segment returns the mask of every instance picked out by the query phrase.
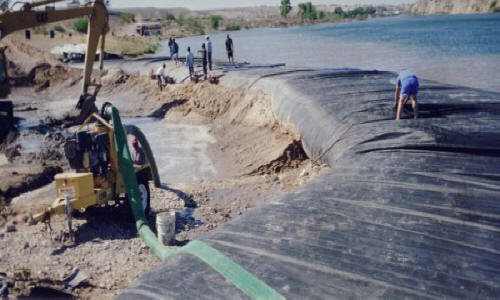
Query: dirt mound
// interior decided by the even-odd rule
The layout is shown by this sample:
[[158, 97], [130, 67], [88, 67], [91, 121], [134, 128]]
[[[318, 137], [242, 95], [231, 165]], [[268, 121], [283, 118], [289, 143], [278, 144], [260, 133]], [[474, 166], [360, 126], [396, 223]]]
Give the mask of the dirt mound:
[[294, 169], [299, 167], [301, 163], [308, 159], [300, 141], [294, 140], [284, 151], [282, 155], [276, 159], [273, 160], [269, 163], [258, 168], [250, 173], [249, 175], [253, 175], [274, 174], [281, 172], [288, 169]]
[[14, 62], [19, 72], [28, 73], [33, 66], [37, 64], [46, 63], [52, 65], [56, 65], [60, 63], [57, 57], [47, 52], [41, 50], [36, 47], [30, 45], [22, 40], [20, 36], [12, 35], [2, 40], [8, 46], [6, 52], [8, 60]]
[[295, 156], [288, 162], [285, 152], [298, 153], [295, 149], [300, 137], [292, 125], [279, 122], [273, 112], [271, 97], [258, 89], [231, 88], [204, 82], [167, 85], [161, 92], [154, 81], [145, 76], [127, 75], [119, 70], [111, 70], [103, 79], [104, 86], [103, 93], [118, 106], [123, 115], [148, 115], [164, 118], [168, 122], [178, 122], [210, 125], [218, 143], [212, 149], [217, 155], [214, 160], [227, 176], [232, 176], [246, 174], [257, 174], [264, 170], [267, 166], [275, 170], [279, 169], [278, 164], [282, 167], [292, 167]]
[[113, 69], [108, 69], [105, 75], [103, 75], [102, 80], [102, 84], [105, 90], [105, 91], [112, 92], [114, 91], [114, 89], [126, 83], [131, 76], [123, 71], [123, 70], [116, 68], [111, 68]]
[[63, 168], [67, 168], [68, 164], [64, 158], [64, 153], [63, 146], [65, 142], [65, 138], [61, 133], [55, 132], [49, 132], [43, 129], [33, 129], [18, 131], [11, 131], [5, 140], [0, 146], [0, 152], [4, 154], [9, 163], [0, 167], [0, 176], [2, 179], [0, 183], [0, 199], [3, 199], [4, 204], [8, 204], [11, 199], [21, 194], [41, 187], [53, 181], [55, 174], [62, 172]]
[[189, 100], [183, 108], [186, 113], [195, 112], [204, 117], [213, 120], [222, 116], [228, 111], [232, 103], [236, 97], [241, 96], [239, 92], [234, 89], [226, 88], [204, 82], [199, 84], [188, 83], [181, 86], [171, 86], [170, 89], [173, 93], [180, 95], [177, 98], [185, 97]]
[[0, 172], [1, 177], [3, 178], [0, 184], [0, 198], [2, 198], [8, 203], [13, 198], [25, 192], [39, 188], [53, 181], [55, 175], [62, 172], [62, 168], [58, 166], [54, 166], [44, 167], [40, 165], [33, 164], [28, 166], [18, 164], [14, 164], [9, 166], [3, 166]]
[[72, 69], [62, 65], [57, 65], [53, 66], [47, 63], [41, 63], [30, 69], [28, 73], [24, 73], [14, 62], [10, 62], [10, 77], [15, 87], [28, 87], [32, 86], [34, 88], [34, 92], [39, 92], [57, 83], [64, 81], [70, 80], [74, 81], [80, 79], [82, 76], [80, 70]]

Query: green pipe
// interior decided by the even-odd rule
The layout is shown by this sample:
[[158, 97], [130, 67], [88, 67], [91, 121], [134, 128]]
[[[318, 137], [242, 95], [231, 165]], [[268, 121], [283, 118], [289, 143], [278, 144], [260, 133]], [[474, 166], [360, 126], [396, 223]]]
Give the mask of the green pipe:
[[[114, 140], [118, 157], [123, 180], [133, 213], [136, 221], [136, 225], [139, 235], [155, 254], [163, 261], [178, 253], [188, 253], [197, 257], [206, 263], [225, 278], [231, 282], [244, 293], [253, 299], [285, 299], [284, 297], [255, 276], [214, 248], [201, 241], [192, 241], [183, 247], [177, 248], [170, 248], [163, 245], [157, 238], [150, 228], [147, 220], [142, 208], [135, 171], [128, 146], [126, 132], [121, 122], [118, 110], [114, 106], [109, 106], [107, 112], [110, 116], [113, 123], [114, 133]], [[141, 132], [137, 137], [142, 137], [146, 143], [140, 145], [149, 145]]]
[[125, 125], [126, 133], [136, 137], [145, 153], [147, 160], [148, 161], [152, 171], [153, 179], [155, 187], [161, 187], [160, 177], [158, 171], [154, 156], [150, 146], [145, 136], [142, 132], [137, 126], [133, 125]]
[[156, 255], [163, 260], [169, 251], [169, 249], [159, 242], [155, 235], [149, 227], [146, 217], [143, 212], [142, 205], [135, 172], [127, 141], [127, 137], [118, 111], [115, 107], [111, 106], [107, 109], [113, 123], [114, 139], [121, 172], [126, 191], [129, 196], [130, 205], [136, 222], [136, 227], [140, 236]]

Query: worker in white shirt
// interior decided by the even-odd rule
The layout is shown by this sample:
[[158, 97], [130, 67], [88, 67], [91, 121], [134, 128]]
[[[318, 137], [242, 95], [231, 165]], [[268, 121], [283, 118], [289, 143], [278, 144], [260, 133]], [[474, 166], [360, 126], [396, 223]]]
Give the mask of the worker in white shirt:
[[164, 64], [157, 70], [156, 75], [157, 79], [159, 88], [161, 92], [163, 87], [163, 82], [161, 81], [165, 81], [164, 75], [165, 73], [166, 65]]

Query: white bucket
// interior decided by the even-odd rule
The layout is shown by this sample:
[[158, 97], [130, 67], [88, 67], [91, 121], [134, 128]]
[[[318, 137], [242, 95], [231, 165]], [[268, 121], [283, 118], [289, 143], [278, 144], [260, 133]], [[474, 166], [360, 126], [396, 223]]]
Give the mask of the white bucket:
[[175, 211], [170, 211], [172, 212], [167, 212], [161, 213], [156, 216], [156, 227], [158, 235], [158, 239], [165, 245], [171, 245], [175, 239], [175, 226], [176, 220]]

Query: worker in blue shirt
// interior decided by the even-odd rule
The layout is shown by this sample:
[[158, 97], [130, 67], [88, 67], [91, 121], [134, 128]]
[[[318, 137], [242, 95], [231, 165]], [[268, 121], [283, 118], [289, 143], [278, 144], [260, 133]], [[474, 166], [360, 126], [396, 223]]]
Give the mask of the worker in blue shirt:
[[194, 65], [195, 61], [193, 53], [192, 54], [191, 49], [189, 46], [187, 49], [186, 59], [186, 63], [189, 69], [189, 73], [191, 80], [194, 73]]
[[397, 113], [396, 120], [400, 120], [401, 114], [403, 107], [408, 101], [411, 97], [414, 114], [414, 118], [417, 119], [418, 117], [418, 107], [417, 96], [419, 87], [419, 83], [418, 79], [415, 74], [408, 70], [403, 70], [397, 78], [397, 84], [395, 92], [395, 105], [397, 108]]

